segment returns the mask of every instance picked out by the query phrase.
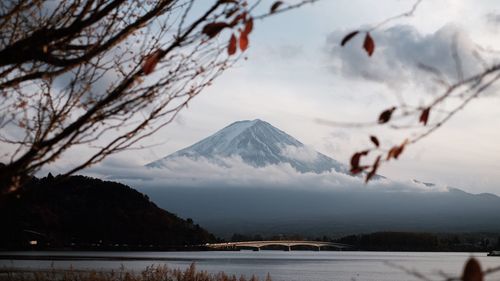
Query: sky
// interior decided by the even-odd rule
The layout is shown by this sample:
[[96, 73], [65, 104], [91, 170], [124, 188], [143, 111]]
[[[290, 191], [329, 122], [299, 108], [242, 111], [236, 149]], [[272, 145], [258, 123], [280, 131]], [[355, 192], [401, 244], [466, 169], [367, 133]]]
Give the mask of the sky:
[[[399, 95], [417, 104], [427, 101], [440, 89], [417, 65], [423, 63], [439, 69], [446, 78], [453, 82], [457, 77], [453, 59], [450, 54], [452, 42], [456, 40], [466, 76], [483, 69], [473, 51], [480, 46], [484, 49], [493, 49], [500, 45], [500, 8], [497, 1], [423, 0], [412, 17], [397, 19], [374, 31], [372, 35], [377, 45], [372, 57], [368, 58], [361, 47], [361, 38], [354, 38], [344, 49], [338, 45], [342, 37], [352, 30], [370, 26], [409, 10], [415, 2], [410, 0], [389, 0], [377, 1], [359, 0], [339, 1], [321, 0], [316, 3], [255, 23], [246, 55], [248, 59], [239, 61], [233, 68], [228, 70], [190, 104], [173, 123], [145, 141], [143, 145], [156, 144], [152, 147], [136, 152], [125, 151], [88, 170], [90, 174], [105, 175], [110, 172], [110, 165], [117, 167], [121, 163], [140, 166], [163, 157], [198, 141], [235, 121], [259, 118], [286, 132], [316, 150], [346, 164], [353, 153], [370, 146], [368, 135], [376, 135], [385, 144], [399, 144], [408, 132], [391, 130], [382, 127], [350, 128], [328, 125], [317, 120], [349, 122], [375, 121], [381, 111], [397, 103]], [[399, 160], [383, 165], [379, 173], [397, 181], [407, 181], [412, 179], [460, 188], [473, 193], [489, 192], [500, 194], [500, 125], [500, 99], [493, 88], [488, 96], [476, 100], [432, 135], [407, 149]], [[52, 166], [43, 169], [41, 173], [62, 171], [79, 151], [72, 151]], [[483, 55], [488, 61], [495, 61], [494, 55], [488, 52]], [[263, 1], [264, 8], [270, 6], [272, 1]]]

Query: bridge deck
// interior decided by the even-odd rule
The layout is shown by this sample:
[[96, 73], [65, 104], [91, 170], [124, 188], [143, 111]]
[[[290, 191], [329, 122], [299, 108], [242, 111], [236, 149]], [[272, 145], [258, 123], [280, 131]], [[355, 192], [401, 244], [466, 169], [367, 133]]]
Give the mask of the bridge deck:
[[245, 247], [256, 248], [260, 249], [261, 247], [272, 246], [283, 246], [287, 247], [300, 246], [308, 246], [321, 248], [322, 247], [346, 248], [351, 246], [345, 244], [328, 242], [318, 241], [305, 241], [283, 240], [278, 241], [254, 241], [236, 242], [218, 243], [206, 244], [207, 247], [214, 248], [240, 248]]

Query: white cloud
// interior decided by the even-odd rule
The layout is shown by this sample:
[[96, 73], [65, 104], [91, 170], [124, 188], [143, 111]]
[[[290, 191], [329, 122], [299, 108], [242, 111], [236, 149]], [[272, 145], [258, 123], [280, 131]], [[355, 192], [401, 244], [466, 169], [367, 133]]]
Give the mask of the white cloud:
[[317, 160], [318, 158], [318, 153], [313, 149], [307, 146], [299, 147], [288, 145], [290, 146], [284, 146], [281, 151], [282, 155], [288, 158], [311, 163]]
[[[360, 34], [342, 48], [339, 43], [347, 31], [335, 31], [328, 36], [328, 54], [331, 61], [331, 68], [335, 73], [339, 73], [348, 78], [359, 78], [384, 83], [391, 87], [399, 88], [408, 84], [419, 85], [424, 83], [427, 87], [435, 75], [419, 65], [425, 65], [438, 71], [445, 80], [452, 83], [458, 81], [460, 70], [465, 78], [483, 69], [480, 51], [475, 43], [464, 30], [454, 24], [449, 24], [430, 34], [423, 34], [414, 27], [407, 25], [398, 25], [385, 30], [372, 32], [376, 45], [374, 56], [369, 57], [361, 47], [363, 44], [364, 34]], [[454, 57], [455, 52], [458, 56], [459, 60]]]
[[290, 164], [269, 165], [264, 167], [256, 167], [246, 164], [240, 157], [234, 157], [219, 159], [225, 163], [224, 167], [202, 157], [196, 160], [185, 157], [179, 157], [169, 161], [168, 167], [160, 168], [148, 168], [131, 164], [122, 163], [118, 165], [113, 161], [103, 163], [87, 170], [87, 174], [125, 183], [137, 188], [148, 187], [208, 187], [229, 187], [234, 188], [243, 187], [285, 189], [306, 189], [312, 191], [334, 191], [339, 190], [360, 191], [367, 190], [385, 192], [409, 192], [446, 191], [445, 186], [438, 186], [430, 187], [410, 181], [393, 181], [384, 179], [378, 180], [365, 184], [363, 179], [340, 173], [334, 171], [317, 174], [312, 172], [304, 173], [297, 172]]

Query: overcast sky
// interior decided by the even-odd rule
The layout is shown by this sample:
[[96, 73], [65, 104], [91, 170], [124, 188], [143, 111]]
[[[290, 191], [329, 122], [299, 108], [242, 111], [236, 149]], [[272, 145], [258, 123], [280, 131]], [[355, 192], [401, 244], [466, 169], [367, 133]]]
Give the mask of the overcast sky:
[[[454, 37], [458, 44], [466, 75], [481, 70], [481, 65], [473, 55], [477, 45], [487, 48], [500, 47], [500, 7], [497, 1], [424, 0], [413, 17], [396, 20], [376, 31], [373, 36], [377, 46], [372, 58], [368, 58], [361, 48], [362, 42], [358, 39], [352, 40], [347, 48], [341, 49], [338, 44], [344, 34], [355, 29], [377, 23], [387, 18], [409, 10], [414, 0], [390, 0], [378, 1], [358, 0], [338, 1], [322, 0], [317, 3], [256, 23], [250, 38], [250, 47], [247, 53], [248, 60], [243, 60], [225, 73], [190, 104], [173, 123], [142, 144], [161, 144], [138, 152], [122, 152], [94, 169], [106, 171], [105, 166], [120, 163], [143, 165], [190, 145], [237, 120], [260, 118], [268, 122], [317, 150], [347, 164], [352, 153], [369, 145], [368, 135], [375, 134], [385, 143], [400, 143], [405, 132], [396, 132], [375, 127], [360, 129], [333, 127], [318, 123], [317, 119], [360, 122], [376, 120], [381, 111], [397, 103], [397, 94], [402, 94], [412, 101], [425, 102], [436, 87], [416, 66], [421, 62], [439, 68], [450, 80], [456, 79], [450, 49]], [[400, 160], [384, 165], [380, 173], [390, 178], [402, 180], [416, 179], [460, 188], [474, 193], [489, 192], [500, 194], [500, 109], [500, 95], [493, 95], [475, 101], [457, 116], [434, 134], [408, 149]], [[65, 159], [48, 169], [61, 171], [77, 152], [67, 153]]]

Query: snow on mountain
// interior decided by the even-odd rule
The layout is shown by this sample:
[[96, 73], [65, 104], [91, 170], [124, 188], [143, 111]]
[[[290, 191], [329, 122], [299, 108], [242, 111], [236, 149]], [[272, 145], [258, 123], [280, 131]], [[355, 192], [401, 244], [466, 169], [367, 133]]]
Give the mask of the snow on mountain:
[[266, 122], [258, 119], [252, 120], [237, 121], [224, 128], [212, 135], [188, 147], [146, 165], [147, 167], [154, 168], [168, 167], [169, 160], [180, 157], [187, 157], [195, 160], [201, 158], [205, 158], [215, 163], [224, 165], [223, 159], [230, 157], [240, 157], [245, 163], [255, 167], [263, 167], [268, 165], [285, 164], [289, 164], [301, 173], [310, 172], [320, 173], [334, 170], [338, 172], [348, 173], [348, 168], [339, 162], [306, 146], [296, 139]]

